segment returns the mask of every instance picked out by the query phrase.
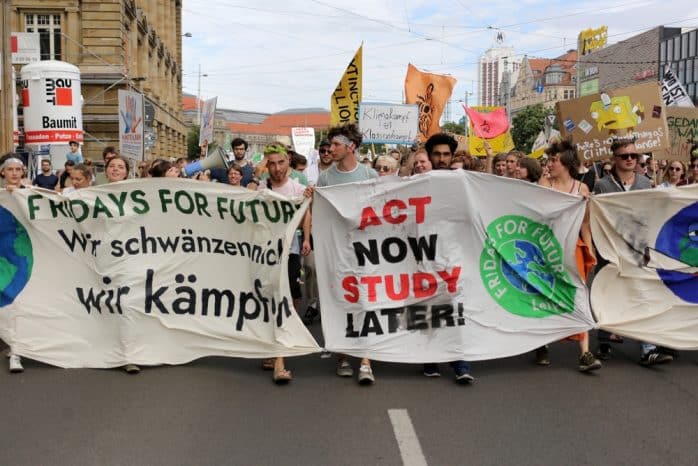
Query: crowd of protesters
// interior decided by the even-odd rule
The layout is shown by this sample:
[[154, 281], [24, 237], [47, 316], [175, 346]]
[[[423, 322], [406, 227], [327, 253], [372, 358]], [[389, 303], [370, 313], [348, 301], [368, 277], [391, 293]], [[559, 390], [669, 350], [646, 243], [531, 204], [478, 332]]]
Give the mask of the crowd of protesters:
[[[189, 178], [201, 181], [225, 183], [233, 187], [255, 190], [268, 189], [289, 196], [312, 196], [314, 188], [367, 180], [383, 176], [408, 176], [425, 174], [433, 170], [469, 170], [536, 183], [547, 188], [587, 198], [592, 194], [680, 186], [698, 182], [698, 150], [694, 150], [689, 165], [679, 161], [658, 160], [651, 155], [638, 153], [632, 140], [617, 140], [611, 147], [612, 157], [606, 160], [581, 162], [574, 146], [564, 141], [551, 144], [540, 159], [531, 158], [519, 151], [495, 154], [485, 141], [485, 157], [472, 156], [465, 150], [458, 150], [458, 143], [450, 134], [435, 134], [422, 145], [418, 144], [372, 158], [358, 156], [362, 138], [359, 128], [351, 124], [331, 129], [310, 160], [281, 143], [267, 145], [261, 162], [255, 165], [249, 158], [247, 142], [239, 138], [232, 140], [227, 168], [214, 168], [193, 173]], [[62, 169], [55, 173], [49, 159], [42, 159], [39, 172], [28, 181], [25, 164], [17, 155], [8, 154], [0, 158], [0, 174], [4, 188], [10, 191], [32, 185], [67, 195], [90, 186], [119, 182], [131, 178], [183, 177], [189, 161], [184, 158], [141, 161], [134, 167], [112, 147], [106, 147], [102, 154], [103, 171], [98, 173], [89, 159], [74, 160], [77, 152], [71, 143], [71, 153]], [[302, 221], [291, 246], [288, 275], [294, 306], [299, 309], [302, 297], [308, 305], [302, 317], [309, 326], [321, 314], [310, 238], [311, 210]], [[583, 372], [598, 370], [612, 354], [612, 343], [623, 342], [620, 336], [599, 330], [598, 347], [594, 355], [590, 350], [589, 334], [585, 332], [567, 338], [578, 342], [580, 349], [578, 368]], [[580, 275], [588, 285], [605, 261], [596, 255], [587, 211], [584, 216], [577, 246], [577, 261]], [[649, 365], [671, 362], [675, 352], [643, 342], [640, 364]], [[293, 378], [285, 366], [283, 357], [264, 360], [262, 367], [273, 371], [273, 381], [285, 384]], [[468, 384], [474, 380], [467, 361], [452, 361], [456, 382]], [[361, 384], [372, 384], [375, 380], [370, 360], [365, 358], [360, 361], [357, 380]], [[336, 373], [342, 377], [352, 377], [355, 372], [346, 355], [338, 355]], [[541, 365], [550, 365], [548, 350], [545, 346], [535, 350], [535, 362]], [[23, 371], [21, 359], [10, 350], [8, 354], [10, 372]], [[441, 376], [438, 364], [424, 364], [423, 373], [428, 377]], [[140, 368], [132, 363], [123, 367], [130, 373], [138, 373]]]

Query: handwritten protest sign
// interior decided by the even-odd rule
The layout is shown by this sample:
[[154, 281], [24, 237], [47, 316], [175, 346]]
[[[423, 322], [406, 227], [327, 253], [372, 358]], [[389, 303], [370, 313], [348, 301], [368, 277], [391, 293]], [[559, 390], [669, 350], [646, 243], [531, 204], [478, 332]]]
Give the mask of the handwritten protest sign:
[[[503, 133], [493, 138], [487, 139], [493, 153], [505, 153], [514, 149], [515, 147], [510, 131], [508, 130]], [[469, 124], [469, 151], [471, 155], [483, 157], [487, 155], [485, 148], [485, 139], [477, 136], [475, 133], [472, 121]], [[473, 106], [472, 109], [478, 112], [485, 114], [491, 112], [500, 111], [504, 108], [495, 106]]]
[[211, 355], [250, 357], [290, 356], [318, 351], [317, 345], [295, 312], [289, 290], [286, 251], [306, 206], [301, 199], [290, 200], [267, 190], [258, 192], [186, 180], [156, 179], [129, 181], [80, 190], [69, 197], [31, 189], [0, 192], [0, 265], [2, 273], [0, 308], [0, 336], [17, 354], [62, 367], [113, 367], [128, 364], [176, 364]]
[[417, 363], [488, 359], [519, 354], [560, 338], [589, 329], [593, 324], [586, 289], [577, 273], [574, 253], [585, 205], [579, 199], [532, 184], [471, 172], [436, 171], [404, 179], [387, 177], [376, 180], [317, 189], [312, 213], [323, 221], [313, 222], [320, 297], [323, 307], [322, 325], [327, 350], [380, 360]]
[[577, 145], [579, 157], [585, 160], [597, 160], [612, 157], [610, 147], [615, 138], [634, 138], [636, 147], [639, 152], [655, 152], [669, 148], [669, 142], [666, 115], [662, 102], [659, 84], [654, 81], [634, 86], [616, 89], [571, 100], [561, 101], [556, 104], [557, 117], [560, 124], [560, 131], [563, 138], [571, 137]]
[[363, 138], [363, 142], [370, 143], [412, 144], [418, 137], [419, 111], [417, 105], [409, 105], [361, 102], [359, 110], [359, 125]]
[[662, 158], [670, 160], [679, 160], [687, 163], [690, 161], [692, 149], [698, 147], [698, 108], [692, 108], [671, 106], [666, 108], [668, 129], [669, 130], [670, 148], [658, 154], [658, 158]]

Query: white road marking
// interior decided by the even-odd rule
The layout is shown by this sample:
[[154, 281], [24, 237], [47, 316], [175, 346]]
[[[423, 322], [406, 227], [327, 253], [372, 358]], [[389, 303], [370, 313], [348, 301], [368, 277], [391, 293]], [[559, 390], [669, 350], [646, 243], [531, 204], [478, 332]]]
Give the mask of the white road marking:
[[427, 466], [426, 460], [422, 451], [420, 443], [415, 431], [409, 415], [406, 409], [389, 409], [388, 412], [401, 455], [404, 466]]

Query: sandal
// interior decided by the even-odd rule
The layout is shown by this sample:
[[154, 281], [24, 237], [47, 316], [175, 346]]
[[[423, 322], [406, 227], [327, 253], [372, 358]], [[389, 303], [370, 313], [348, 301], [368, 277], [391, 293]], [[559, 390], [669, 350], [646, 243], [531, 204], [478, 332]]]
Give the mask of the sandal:
[[290, 371], [284, 368], [274, 369], [273, 380], [277, 385], [286, 384], [292, 380], [292, 375]]
[[269, 358], [262, 361], [262, 369], [265, 370], [274, 370], [274, 358]]

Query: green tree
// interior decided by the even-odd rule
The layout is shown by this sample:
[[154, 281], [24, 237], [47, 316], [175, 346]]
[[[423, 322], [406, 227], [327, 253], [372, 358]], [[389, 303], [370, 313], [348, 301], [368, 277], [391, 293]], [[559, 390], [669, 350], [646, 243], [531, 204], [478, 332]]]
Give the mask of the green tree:
[[199, 142], [200, 129], [199, 126], [192, 126], [189, 131], [187, 135], [187, 156], [189, 160], [193, 160], [197, 159], [200, 151]]
[[530, 153], [533, 144], [537, 136], [544, 128], [545, 118], [549, 115], [554, 113], [554, 109], [545, 108], [541, 103], [524, 108], [515, 115], [512, 121], [511, 135], [516, 148], [526, 153]]
[[459, 123], [453, 122], [445, 122], [441, 127], [442, 131], [461, 135], [465, 135], [464, 122]]

